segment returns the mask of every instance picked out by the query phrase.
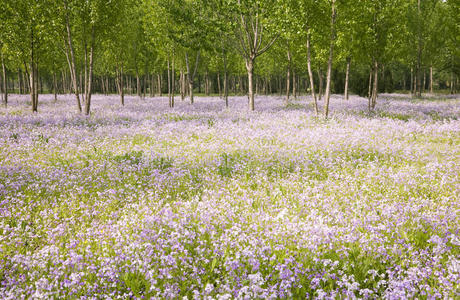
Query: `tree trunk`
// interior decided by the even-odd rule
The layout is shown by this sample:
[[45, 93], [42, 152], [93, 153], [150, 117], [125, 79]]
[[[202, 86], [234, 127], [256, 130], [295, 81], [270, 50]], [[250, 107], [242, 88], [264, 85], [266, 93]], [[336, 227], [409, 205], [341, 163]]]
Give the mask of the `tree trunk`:
[[94, 63], [93, 59], [94, 55], [95, 31], [94, 25], [93, 27], [92, 25], [91, 34], [91, 42], [89, 58], [89, 69], [87, 81], [85, 84], [86, 89], [85, 94], [85, 114], [88, 115], [90, 114], [90, 110], [92, 91], [93, 68]]
[[223, 52], [224, 70], [224, 80], [223, 84], [224, 94], [224, 98], [226, 107], [227, 109], [229, 105], [228, 100], [228, 82], [227, 65], [227, 60], [224, 50]]
[[288, 60], [286, 84], [286, 103], [284, 104], [288, 105], [289, 104], [290, 90], [290, 86], [291, 68], [291, 55], [290, 50], [287, 50], [287, 58]]
[[421, 83], [421, 69], [422, 49], [422, 43], [421, 12], [421, 5], [420, 0], [418, 0], [418, 31], [417, 58], [416, 82], [416, 96], [421, 99], [421, 90], [422, 92]]
[[433, 94], [433, 68], [434, 67], [430, 66], [430, 93]]
[[53, 85], [54, 99], [55, 103], [57, 100], [57, 82], [56, 73], [57, 72], [53, 71]]
[[208, 96], [209, 96], [209, 88], [210, 90], [209, 84], [210, 86], [209, 81], [209, 75], [207, 70], [206, 69], [205, 76], [205, 95]]
[[410, 92], [411, 96], [414, 96], [414, 69], [412, 68], [410, 68]]
[[21, 80], [21, 70], [22, 69], [18, 68], [18, 84], [19, 94], [23, 94], [23, 82]]
[[141, 88], [142, 92], [142, 97], [144, 100], [146, 96], [147, 84], [147, 68], [146, 66], [145, 71], [143, 77], [143, 83]]
[[167, 65], [167, 76], [168, 92], [168, 104], [170, 108], [171, 106], [171, 78], [170, 65], [170, 61], [168, 58]]
[[378, 72], [379, 68], [377, 60], [375, 60], [374, 65], [374, 73], [373, 88], [371, 105], [371, 109], [374, 110], [376, 105], [376, 102], [378, 94]]
[[82, 112], [82, 108], [81, 105], [79, 92], [77, 80], [76, 68], [74, 51], [72, 43], [72, 39], [70, 23], [69, 16], [67, 1], [64, 1], [66, 23], [67, 39], [66, 50], [66, 55], [69, 67], [71, 77], [71, 81], [72, 81], [77, 104], [77, 108], [79, 112]]
[[124, 91], [123, 72], [123, 67], [122, 63], [118, 69], [117, 67], [117, 82], [118, 90], [120, 97], [120, 102], [123, 107], [125, 103], [124, 100]]
[[347, 58], [346, 75], [345, 81], [344, 98], [347, 100], [349, 100], [348, 88], [349, 84], [349, 74], [351, 61], [351, 57], [349, 55]]
[[423, 77], [422, 88], [421, 93], [423, 94], [425, 92], [426, 78], [426, 72], [424, 69], [423, 73]]
[[296, 74], [295, 69], [292, 69], [292, 82], [293, 80], [292, 87], [292, 93], [295, 100], [297, 99], [297, 90], [296, 83], [297, 85]]
[[8, 102], [8, 96], [7, 77], [7, 73], [5, 64], [4, 59], [3, 52], [1, 56], [2, 62], [2, 86], [3, 96], [3, 100], [5, 107], [7, 106]]
[[161, 75], [159, 74], [157, 74], [157, 83], [158, 93], [161, 98], [162, 96], [161, 81]]
[[317, 97], [316, 97], [314, 81], [313, 74], [311, 66], [311, 59], [310, 40], [310, 33], [308, 33], [307, 36], [307, 64], [309, 77], [310, 83], [310, 88], [313, 100], [313, 104], [316, 117], [318, 114], [318, 110]]
[[219, 98], [222, 98], [221, 81], [220, 83], [220, 74], [221, 73], [217, 72], [217, 86], [218, 90]]
[[248, 85], [249, 109], [250, 111], [254, 111], [255, 107], [254, 102], [253, 80], [254, 62], [254, 58], [252, 57], [250, 57], [246, 59], [246, 66], [248, 77]]
[[333, 54], [333, 50], [335, 42], [335, 23], [336, 15], [335, 4], [335, 0], [332, 0], [331, 4], [332, 8], [331, 17], [331, 36], [329, 53], [328, 68], [327, 73], [326, 90], [325, 99], [324, 114], [325, 118], [328, 118], [329, 110], [329, 105], [331, 90], [331, 78], [332, 72]]
[[372, 89], [372, 79], [373, 71], [372, 66], [369, 73], [369, 77], [368, 92], [368, 110], [371, 111], [371, 105]]
[[185, 75], [183, 69], [181, 69], [180, 72], [180, 89], [181, 97], [181, 101], [184, 101], [185, 99]]
[[139, 74], [137, 67], [136, 68], [136, 92], [138, 97], [141, 98], [141, 88]]
[[171, 78], [171, 93], [172, 91], [171, 100], [171, 108], [173, 108], [175, 104], [175, 61], [174, 54], [172, 60]]
[[194, 84], [194, 79], [196, 75], [197, 70], [200, 56], [200, 51], [198, 51], [196, 55], [196, 59], [193, 73], [192, 74], [191, 70], [188, 57], [188, 53], [186, 51], [185, 56], [186, 63], [188, 82], [189, 86], [190, 100], [190, 104], [193, 104], [194, 102], [194, 96], [193, 92]]
[[319, 84], [318, 96], [318, 100], [321, 101], [322, 97], [323, 87], [323, 76], [321, 66], [318, 70]]

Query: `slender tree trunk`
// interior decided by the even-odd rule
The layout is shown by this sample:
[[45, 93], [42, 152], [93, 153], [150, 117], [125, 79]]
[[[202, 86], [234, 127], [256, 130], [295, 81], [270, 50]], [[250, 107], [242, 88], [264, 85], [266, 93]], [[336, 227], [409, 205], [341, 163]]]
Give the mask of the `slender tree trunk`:
[[219, 98], [222, 98], [221, 81], [220, 83], [220, 72], [217, 72], [217, 86], [218, 90]]
[[85, 97], [85, 114], [88, 115], [90, 114], [91, 98], [92, 94], [92, 90], [93, 68], [94, 62], [93, 60], [94, 54], [95, 30], [94, 26], [92, 26], [91, 33], [91, 42], [89, 58], [89, 71], [87, 81], [85, 84], [86, 88]]
[[403, 79], [402, 78], [403, 82], [402, 84], [403, 90], [404, 91], [405, 91], [407, 87], [406, 80], [406, 74], [404, 74]]
[[226, 108], [230, 107], [229, 106], [228, 99], [228, 82], [227, 65], [227, 60], [226, 55], [224, 50], [223, 51], [224, 72], [224, 82], [223, 80], [224, 97]]
[[180, 74], [180, 89], [181, 97], [181, 101], [184, 101], [185, 99], [185, 75], [183, 70], [181, 67]]
[[286, 83], [286, 103], [284, 104], [288, 105], [289, 104], [290, 90], [290, 86], [291, 68], [291, 54], [289, 48], [287, 51], [287, 57], [288, 61]]
[[78, 112], [82, 112], [82, 108], [81, 104], [77, 80], [76, 68], [74, 51], [72, 41], [71, 29], [70, 25], [69, 12], [67, 1], [68, 0], [64, 0], [64, 5], [66, 13], [65, 12], [66, 24], [67, 37], [66, 50], [67, 48], [66, 55], [67, 59], [72, 82], [73, 84], [74, 92], [76, 99]]
[[205, 75], [205, 95], [208, 96], [209, 96], [209, 88], [210, 90], [209, 84], [210, 86], [209, 81], [209, 77], [208, 70], [206, 70]]
[[325, 118], [328, 118], [329, 110], [329, 105], [331, 90], [331, 78], [332, 72], [333, 54], [333, 50], [335, 42], [335, 23], [336, 15], [335, 4], [335, 0], [332, 0], [331, 3], [332, 7], [331, 18], [331, 37], [330, 44], [329, 57], [328, 64], [327, 77], [326, 88], [325, 101], [324, 114]]
[[167, 76], [168, 92], [168, 104], [170, 108], [171, 106], [171, 78], [170, 65], [170, 61], [168, 58], [167, 65]]
[[318, 99], [320, 102], [322, 98], [323, 88], [323, 75], [321, 67], [318, 69], [319, 85], [318, 95]]
[[4, 60], [4, 56], [2, 52], [1, 56], [2, 62], [2, 83], [3, 97], [3, 101], [6, 108], [8, 104], [8, 96], [7, 77], [7, 73], [5, 64]]
[[57, 100], [57, 80], [56, 73], [57, 72], [53, 71], [53, 85], [54, 99], [55, 103]]
[[296, 74], [294, 67], [292, 70], [292, 82], [293, 80], [292, 87], [292, 92], [294, 99], [297, 99], [297, 90], [296, 83], [297, 85]]
[[171, 87], [172, 92], [171, 99], [171, 108], [173, 108], [175, 104], [175, 60], [174, 55], [173, 53], [172, 64], [171, 77], [171, 81], [172, 89]]
[[375, 60], [374, 65], [374, 72], [373, 89], [372, 96], [371, 109], [374, 110], [376, 105], [376, 102], [378, 94], [378, 74], [379, 66], [377, 60]]
[[141, 98], [141, 86], [139, 74], [137, 66], [136, 68], [136, 92], [138, 97]]
[[87, 42], [85, 38], [84, 43], [84, 80], [83, 85], [84, 97], [83, 102], [84, 100], [85, 110], [85, 115], [86, 113], [86, 102], [88, 91], [88, 55]]
[[423, 74], [423, 81], [422, 86], [421, 93], [424, 93], [425, 92], [426, 78], [426, 72], [424, 69]]
[[254, 61], [254, 57], [250, 57], [246, 59], [246, 66], [248, 77], [248, 100], [249, 108], [250, 112], [255, 110], [254, 100], [253, 81]]
[[38, 110], [38, 91], [37, 70], [36, 63], [35, 50], [34, 35], [34, 31], [32, 27], [31, 30], [31, 45], [30, 66], [30, 79], [31, 93], [30, 93], [32, 105], [32, 112], [37, 112]]
[[161, 98], [162, 96], [161, 81], [161, 76], [158, 72], [157, 77], [157, 81], [158, 93]]
[[147, 68], [146, 66], [145, 71], [143, 77], [143, 82], [141, 90], [142, 90], [142, 97], [144, 100], [146, 96], [147, 84], [147, 80], [146, 82], [147, 78]]
[[434, 67], [430, 66], [430, 93], [433, 94], [433, 68]]
[[382, 84], [379, 85], [384, 86], [382, 87], [384, 88], [379, 90], [383, 90], [384, 94], [386, 92], [386, 88], [385, 75], [385, 65], [382, 64], [382, 73], [381, 71], [382, 75], [382, 81], [381, 79]]
[[371, 105], [372, 89], [372, 79], [373, 73], [373, 69], [372, 66], [369, 73], [369, 77], [368, 92], [368, 110], [371, 111]]
[[411, 96], [415, 95], [413, 93], [414, 90], [413, 85], [414, 79], [413, 72], [413, 68], [411, 68], [410, 73], [410, 92]]
[[349, 74], [351, 61], [351, 57], [349, 55], [347, 58], [346, 75], [345, 81], [344, 98], [347, 100], [349, 100], [348, 88], [349, 84]]
[[[318, 108], [317, 97], [316, 97], [314, 81], [313, 74], [311, 66], [311, 62], [310, 37], [310, 33], [308, 32], [307, 37], [307, 64], [309, 77], [310, 83], [310, 88], [312, 96], [315, 113], [316, 117], [318, 114]], [[308, 30], [308, 28], [307, 27], [307, 32]]]
[[153, 97], [155, 97], [155, 88], [154, 90], [155, 84], [155, 80], [153, 72], [151, 75], [150, 89], [151, 88], [150, 92], [150, 96]]
[[421, 90], [422, 92], [421, 83], [421, 68], [422, 48], [422, 43], [421, 12], [421, 5], [420, 0], [418, 0], [418, 30], [417, 59], [416, 81], [416, 96], [421, 99]]
[[[193, 87], [194, 89], [194, 80], [197, 70], [199, 62], [200, 54], [199, 50], [196, 55], [196, 59], [193, 73], [192, 74], [191, 70], [188, 57], [188, 53], [186, 51], [185, 56], [186, 64], [188, 80], [190, 97], [190, 104], [193, 104], [194, 102]], [[200, 89], [200, 85], [199, 83], [199, 87]]]
[[124, 79], [123, 72], [123, 66], [121, 63], [119, 68], [117, 68], [117, 82], [118, 90], [120, 97], [120, 102], [123, 107], [125, 103], [124, 98], [124, 86], [123, 77]]
[[20, 68], [18, 68], [18, 80], [19, 90], [19, 94], [23, 94], [23, 83], [21, 79], [21, 73], [22, 73]]

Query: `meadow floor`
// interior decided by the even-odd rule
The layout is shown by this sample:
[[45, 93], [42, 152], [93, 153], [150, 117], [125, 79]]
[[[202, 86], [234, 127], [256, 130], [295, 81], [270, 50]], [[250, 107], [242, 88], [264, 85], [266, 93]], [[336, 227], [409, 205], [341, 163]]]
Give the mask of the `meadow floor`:
[[77, 114], [73, 95], [61, 95], [55, 104], [51, 95], [40, 96], [38, 114], [31, 114], [28, 96], [11, 95], [9, 108], [0, 107], [0, 298], [183, 298], [193, 299], [314, 298], [407, 298], [460, 298], [460, 97], [411, 100], [402, 95], [380, 95], [375, 114], [367, 114], [367, 99], [354, 96], [347, 102], [337, 95], [332, 98], [332, 118], [326, 121], [314, 117], [311, 106], [303, 96], [286, 107], [281, 97], [256, 97], [256, 112], [246, 112], [247, 97], [231, 97], [229, 110], [218, 97], [197, 98], [194, 107], [176, 97], [176, 109], [168, 108], [167, 98], [126, 98], [126, 107], [121, 107], [117, 96], [94, 96], [91, 117]]

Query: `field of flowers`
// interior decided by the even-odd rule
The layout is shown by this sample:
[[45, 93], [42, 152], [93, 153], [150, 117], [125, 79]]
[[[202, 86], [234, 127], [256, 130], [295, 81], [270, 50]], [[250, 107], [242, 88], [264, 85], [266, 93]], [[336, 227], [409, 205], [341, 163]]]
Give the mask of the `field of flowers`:
[[30, 112], [28, 97], [12, 95], [8, 108], [0, 107], [0, 298], [121, 298], [248, 299], [357, 297], [362, 298], [460, 298], [460, 98], [410, 100], [401, 95], [381, 95], [375, 114], [367, 114], [367, 99], [352, 97], [348, 102], [337, 96], [332, 98], [332, 119], [316, 119], [305, 99], [294, 101], [286, 107], [280, 97], [258, 97], [255, 112], [246, 112], [247, 97], [231, 97], [229, 110], [219, 98], [197, 98], [194, 106], [176, 99], [177, 108], [169, 109], [167, 98], [126, 98], [126, 107], [121, 107], [117, 96], [93, 96], [93, 112], [90, 118], [77, 114], [72, 95], [63, 96], [55, 103], [52, 96], [41, 96], [38, 115]]

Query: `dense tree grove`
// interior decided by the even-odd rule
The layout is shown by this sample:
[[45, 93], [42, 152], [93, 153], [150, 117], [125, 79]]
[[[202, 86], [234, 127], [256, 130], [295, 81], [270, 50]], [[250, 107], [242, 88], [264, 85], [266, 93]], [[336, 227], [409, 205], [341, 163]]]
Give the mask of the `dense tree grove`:
[[0, 0], [0, 37], [2, 102], [7, 106], [9, 93], [29, 93], [32, 111], [38, 111], [38, 93], [53, 93], [56, 98], [62, 93], [74, 93], [77, 110], [89, 115], [91, 108], [91, 94], [96, 93], [118, 93], [123, 106], [125, 93], [136, 94], [140, 97], [168, 94], [170, 106], [174, 107], [174, 94], [180, 94], [182, 101], [187, 97], [192, 105], [194, 93], [218, 94], [224, 99], [223, 104], [228, 106], [228, 94], [248, 94], [248, 109], [254, 110], [254, 95], [277, 93], [285, 95], [287, 103], [301, 93], [311, 94], [313, 106], [318, 114], [317, 101], [325, 100], [323, 115], [328, 116], [330, 93], [343, 93], [346, 100], [350, 92], [369, 97], [369, 109], [374, 110], [378, 93], [405, 89], [415, 97], [439, 91], [454, 93], [458, 90], [460, 73], [460, 2], [455, 0], [386, 0], [382, 1], [360, 0], [214, 0], [210, 1], [200, 0], [58, 0]]

